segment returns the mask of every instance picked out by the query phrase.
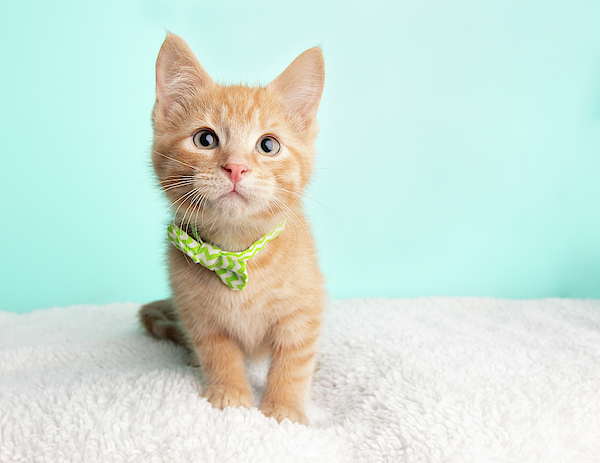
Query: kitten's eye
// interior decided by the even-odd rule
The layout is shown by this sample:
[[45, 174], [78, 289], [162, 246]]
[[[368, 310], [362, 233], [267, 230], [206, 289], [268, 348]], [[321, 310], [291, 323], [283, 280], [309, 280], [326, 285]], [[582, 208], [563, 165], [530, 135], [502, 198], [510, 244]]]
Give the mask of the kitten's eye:
[[266, 156], [276, 156], [280, 149], [280, 145], [278, 141], [274, 137], [270, 136], [263, 136], [257, 141], [256, 148], [259, 153]]
[[202, 129], [197, 132], [193, 137], [193, 141], [196, 147], [200, 149], [215, 149], [218, 145], [218, 139], [216, 135], [212, 130], [208, 129]]

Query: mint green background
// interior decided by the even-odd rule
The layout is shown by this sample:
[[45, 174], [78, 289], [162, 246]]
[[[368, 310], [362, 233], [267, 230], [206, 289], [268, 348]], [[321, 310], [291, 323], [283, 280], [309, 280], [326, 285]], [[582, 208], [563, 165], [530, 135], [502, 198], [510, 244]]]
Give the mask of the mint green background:
[[307, 204], [332, 297], [462, 295], [531, 298], [552, 296], [600, 298], [600, 2], [574, 0], [546, 1], [405, 0], [269, 2], [127, 1], [78, 2], [61, 0], [50, 2], [1, 2], [0, 189], [2, 196], [0, 261], [1, 309], [20, 312], [58, 305], [120, 301], [148, 301], [168, 295], [163, 259], [165, 245], [165, 205], [153, 186], [148, 154], [151, 141], [150, 113], [154, 98], [154, 63], [166, 28], [185, 38], [214, 78], [227, 82], [267, 83], [308, 46], [323, 45], [328, 75], [320, 112], [321, 133], [318, 140], [318, 167]]

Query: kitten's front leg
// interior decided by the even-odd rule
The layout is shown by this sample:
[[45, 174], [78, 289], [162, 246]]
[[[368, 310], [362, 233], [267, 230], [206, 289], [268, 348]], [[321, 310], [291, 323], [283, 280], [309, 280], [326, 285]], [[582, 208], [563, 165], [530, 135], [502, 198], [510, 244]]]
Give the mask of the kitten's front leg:
[[205, 374], [206, 384], [203, 395], [211, 403], [213, 407], [222, 409], [229, 406], [243, 406], [249, 408], [253, 406], [252, 393], [245, 373], [244, 362], [244, 356], [237, 343], [224, 333], [216, 332], [205, 334], [194, 341], [195, 350]]
[[268, 377], [267, 390], [260, 410], [267, 416], [275, 418], [279, 422], [286, 418], [294, 422], [308, 424], [304, 409], [315, 365], [315, 357], [317, 336], [316, 332], [304, 333], [301, 338], [295, 333], [290, 333], [283, 330], [276, 339], [276, 343], [272, 355], [272, 361]]

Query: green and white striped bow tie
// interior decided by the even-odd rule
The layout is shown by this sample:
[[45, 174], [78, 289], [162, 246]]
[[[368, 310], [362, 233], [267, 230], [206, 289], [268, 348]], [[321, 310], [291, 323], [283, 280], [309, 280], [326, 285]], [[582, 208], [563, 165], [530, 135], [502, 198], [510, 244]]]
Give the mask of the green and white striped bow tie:
[[240, 291], [245, 287], [248, 279], [246, 261], [252, 257], [268, 243], [282, 232], [286, 223], [284, 219], [278, 226], [251, 245], [247, 250], [239, 252], [228, 252], [201, 240], [193, 228], [192, 229], [195, 239], [191, 237], [183, 230], [175, 224], [171, 224], [168, 228], [168, 238], [171, 243], [194, 261], [215, 272], [224, 284], [234, 291]]

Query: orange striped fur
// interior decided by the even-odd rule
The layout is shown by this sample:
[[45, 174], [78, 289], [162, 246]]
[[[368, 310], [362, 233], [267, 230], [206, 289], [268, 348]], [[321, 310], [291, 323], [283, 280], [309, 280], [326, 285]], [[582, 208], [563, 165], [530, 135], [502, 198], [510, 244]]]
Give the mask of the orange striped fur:
[[[252, 407], [253, 399], [244, 369], [244, 358], [271, 355], [267, 389], [260, 408], [264, 414], [280, 421], [286, 419], [307, 424], [304, 408], [315, 365], [315, 356], [325, 294], [323, 280], [317, 264], [311, 233], [302, 209], [302, 195], [310, 179], [314, 162], [314, 143], [318, 130], [316, 115], [324, 83], [324, 65], [321, 51], [315, 47], [304, 52], [278, 77], [266, 87], [222, 86], [215, 83], [201, 66], [186, 43], [176, 35], [168, 34], [157, 59], [157, 99], [153, 114], [154, 136], [152, 159], [156, 174], [170, 202], [175, 222], [184, 229], [194, 226], [203, 240], [229, 251], [243, 251], [283, 220], [287, 220], [285, 230], [247, 263], [249, 279], [244, 291], [232, 291], [220, 281], [216, 274], [191, 261], [173, 246], [168, 246], [168, 263], [173, 298], [145, 305], [140, 312], [141, 322], [152, 335], [185, 344], [195, 353], [205, 374], [204, 396], [216, 407], [239, 406]], [[198, 149], [192, 138], [201, 129], [211, 129], [219, 139], [215, 149]], [[255, 145], [264, 134], [279, 140], [281, 148], [277, 156], [270, 157], [259, 153]], [[226, 169], [232, 164], [245, 167], [237, 185]]]

